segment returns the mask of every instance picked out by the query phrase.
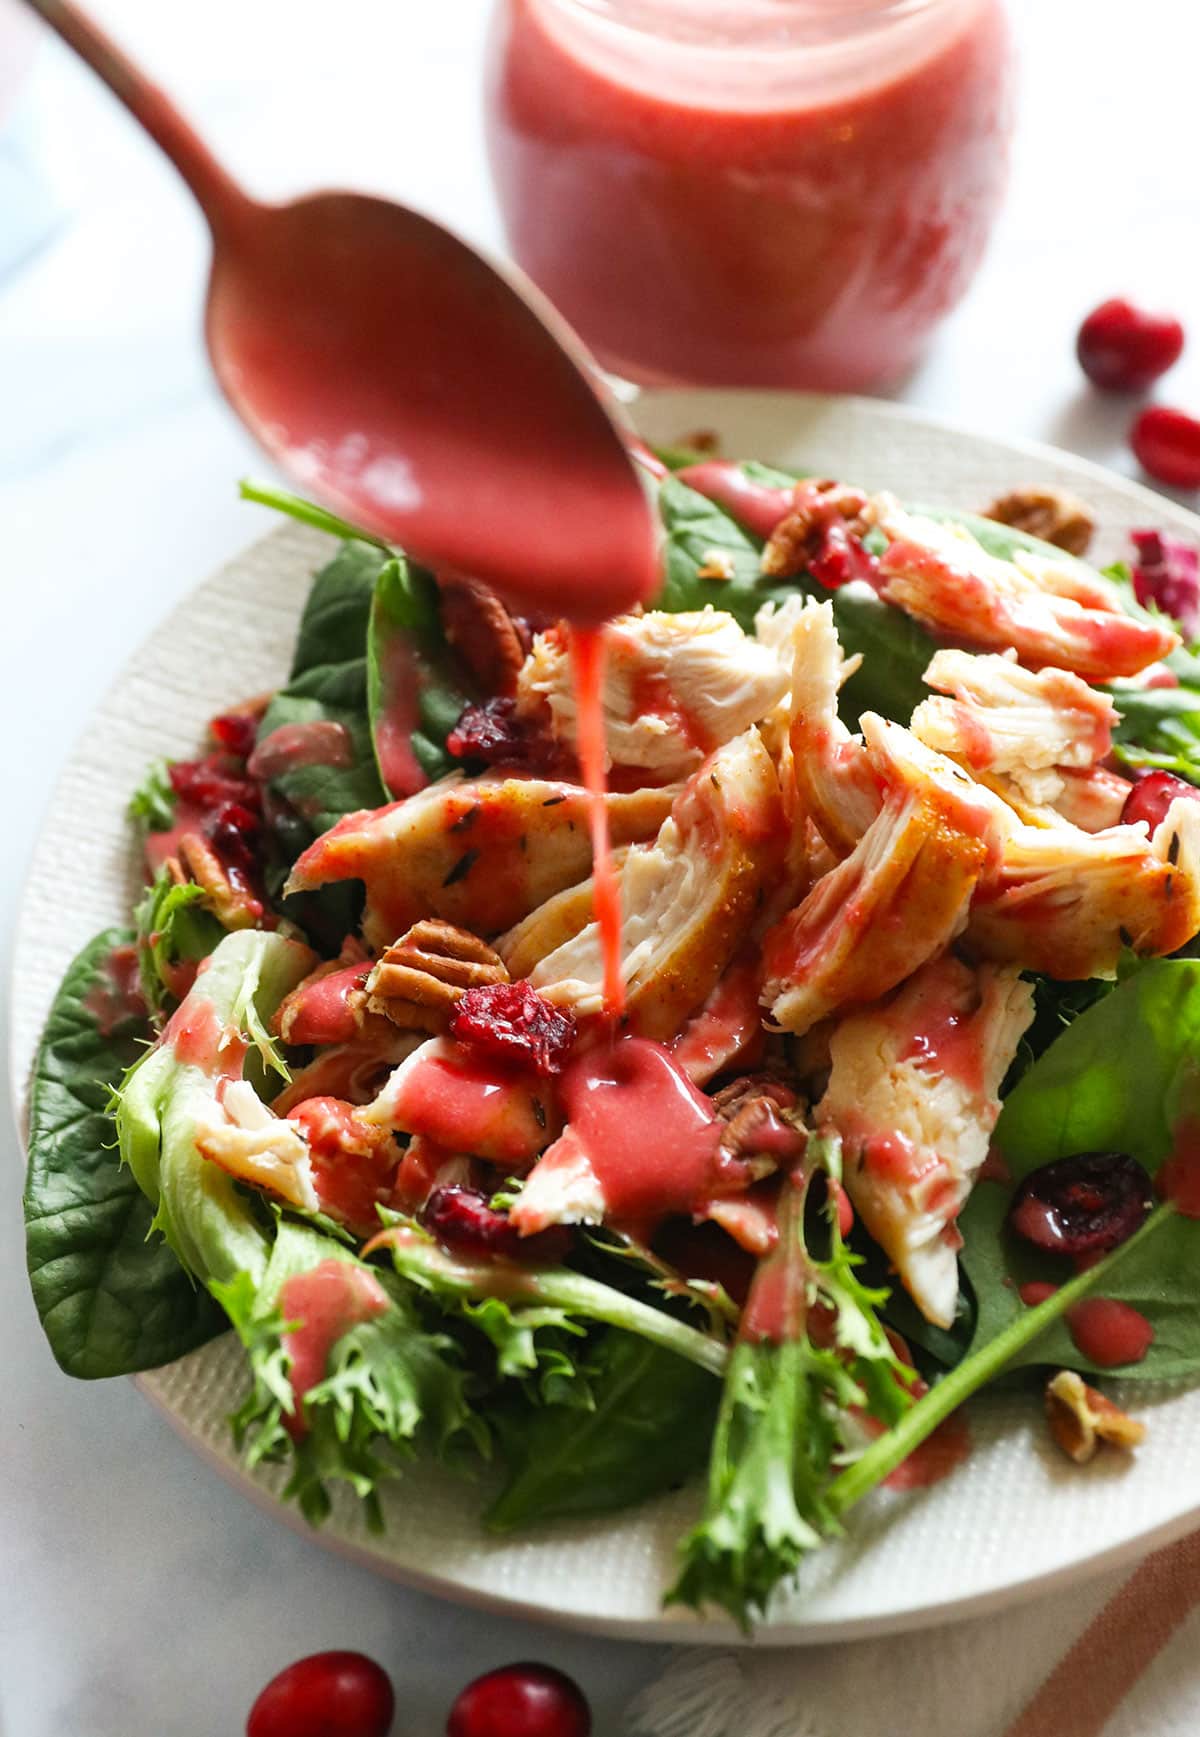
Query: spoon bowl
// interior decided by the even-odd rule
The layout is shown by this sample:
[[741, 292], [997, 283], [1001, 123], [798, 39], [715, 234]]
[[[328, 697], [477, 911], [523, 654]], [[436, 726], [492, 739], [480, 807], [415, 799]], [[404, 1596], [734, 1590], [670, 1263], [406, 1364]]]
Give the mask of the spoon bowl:
[[519, 608], [592, 626], [653, 596], [658, 584], [655, 530], [647, 496], [625, 445], [630, 437], [584, 348], [539, 294], [517, 274], [502, 273], [445, 228], [397, 203], [347, 192], [318, 193], [281, 206], [255, 202], [229, 177], [172, 103], [71, 0], [27, 1], [104, 80], [179, 170], [207, 216], [214, 243], [205, 331], [216, 376], [233, 409], [288, 478], [329, 508], [435, 567], [485, 580]]
[[645, 495], [616, 421], [573, 339], [536, 293], [514, 283], [441, 225], [380, 198], [330, 191], [276, 207], [246, 204], [216, 224], [206, 324], [209, 351], [221, 389], [267, 453], [295, 483], [356, 524], [432, 564], [484, 579], [522, 607], [559, 616], [570, 584], [573, 620], [595, 621], [650, 597], [657, 583], [655, 540]]

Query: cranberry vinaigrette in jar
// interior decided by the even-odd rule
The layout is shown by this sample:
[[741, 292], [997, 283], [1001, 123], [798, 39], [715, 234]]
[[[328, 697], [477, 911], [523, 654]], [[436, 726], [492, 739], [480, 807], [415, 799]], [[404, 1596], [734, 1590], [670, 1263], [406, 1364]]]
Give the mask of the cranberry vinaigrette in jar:
[[1001, 0], [497, 0], [489, 60], [487, 106], [490, 161], [513, 254], [610, 371], [641, 382], [859, 389], [895, 382], [917, 362], [931, 330], [964, 293], [978, 262], [1006, 180], [1011, 56]]

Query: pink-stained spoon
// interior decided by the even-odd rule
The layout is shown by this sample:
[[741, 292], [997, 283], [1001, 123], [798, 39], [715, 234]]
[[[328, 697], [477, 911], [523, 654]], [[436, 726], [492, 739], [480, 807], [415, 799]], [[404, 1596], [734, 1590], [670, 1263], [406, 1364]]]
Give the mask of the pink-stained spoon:
[[98, 74], [173, 162], [204, 210], [214, 240], [205, 329], [213, 370], [231, 406], [275, 463], [306, 493], [375, 535], [437, 567], [467, 573], [491, 583], [517, 605], [591, 626], [652, 596], [659, 584], [653, 519], [620, 422], [581, 345], [531, 286], [502, 274], [440, 225], [392, 202], [347, 192], [316, 193], [279, 206], [254, 201], [231, 179], [171, 103], [78, 8], [63, 0], [27, 1]]

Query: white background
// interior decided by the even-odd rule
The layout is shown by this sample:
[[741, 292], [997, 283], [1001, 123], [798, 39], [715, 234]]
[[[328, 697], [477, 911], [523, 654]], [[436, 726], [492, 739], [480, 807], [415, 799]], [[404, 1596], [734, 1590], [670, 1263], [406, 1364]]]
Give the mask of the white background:
[[[179, 595], [263, 526], [234, 496], [237, 476], [262, 467], [212, 392], [197, 331], [206, 253], [202, 227], [171, 174], [88, 76], [50, 43], [40, 53], [15, 126], [0, 141], [0, 260], [32, 246], [22, 266], [0, 276], [0, 662], [6, 834], [0, 861], [4, 964], [22, 869], [56, 771], [119, 663]], [[355, 1645], [381, 1659], [398, 1683], [397, 1737], [438, 1737], [452, 1693], [472, 1673], [514, 1656], [546, 1657], [578, 1675], [596, 1705], [598, 1737], [618, 1730], [620, 1707], [660, 1663], [659, 1651], [581, 1639], [435, 1603], [344, 1565], [257, 1512], [188, 1454], [127, 1383], [76, 1385], [58, 1372], [40, 1336], [23, 1275], [16, 1138], [6, 1132], [0, 1194], [0, 1737], [236, 1737], [257, 1687], [290, 1657], [321, 1647]], [[1164, 385], [1164, 398], [1200, 409], [1200, 308], [1196, 13], [1179, 0], [1012, 0], [1021, 56], [1020, 118], [1010, 202], [977, 285], [900, 398], [984, 431], [1050, 440], [1135, 474], [1122, 440], [1132, 409], [1087, 391], [1071, 355], [1077, 318], [1103, 296], [1129, 291], [1174, 308], [1196, 333], [1196, 347]], [[230, 164], [263, 194], [342, 182], [406, 198], [492, 248], [502, 245], [484, 165], [478, 104], [484, 0], [289, 0], [94, 0], [93, 8], [177, 93]]]

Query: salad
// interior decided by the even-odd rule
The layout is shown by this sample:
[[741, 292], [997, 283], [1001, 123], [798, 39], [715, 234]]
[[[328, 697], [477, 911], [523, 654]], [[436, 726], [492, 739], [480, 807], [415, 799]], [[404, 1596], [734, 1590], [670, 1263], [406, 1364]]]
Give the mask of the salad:
[[246, 1351], [246, 1398], [231, 1423], [249, 1461], [287, 1460], [289, 1496], [318, 1524], [342, 1480], [382, 1524], [378, 1491], [417, 1453], [490, 1477], [462, 1485], [497, 1532], [628, 1506], [696, 1478], [705, 1492], [667, 1600], [751, 1620], [869, 1491], [949, 1474], [970, 1448], [962, 1402], [1000, 1375], [1043, 1388], [1054, 1434], [1075, 1459], [1141, 1430], [1092, 1380], [1191, 1377], [1200, 1363], [1200, 728], [1199, 589], [1194, 551], [1141, 532], [1135, 567], [1098, 571], [1020, 522], [1081, 549], [1088, 521], [1046, 493], [1021, 493], [977, 518], [685, 451], [650, 456], [663, 526], [662, 596], [605, 629], [606, 807], [622, 910], [622, 1021], [608, 1020], [568, 645], [561, 623], [515, 617], [481, 585], [433, 576], [318, 508], [269, 488], [243, 491], [341, 539], [304, 606], [288, 682], [274, 694], [231, 699], [195, 760], [154, 763], [129, 803], [147, 878], [127, 924], [97, 936], [68, 969], [44, 1032], [31, 1089], [26, 1219], [33, 1295], [58, 1362], [87, 1379], [159, 1366], [232, 1328]]

